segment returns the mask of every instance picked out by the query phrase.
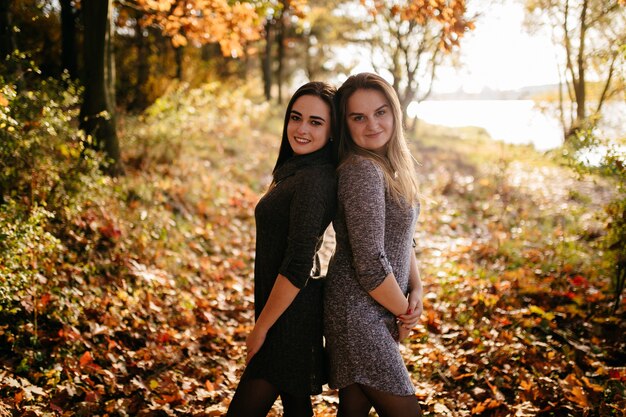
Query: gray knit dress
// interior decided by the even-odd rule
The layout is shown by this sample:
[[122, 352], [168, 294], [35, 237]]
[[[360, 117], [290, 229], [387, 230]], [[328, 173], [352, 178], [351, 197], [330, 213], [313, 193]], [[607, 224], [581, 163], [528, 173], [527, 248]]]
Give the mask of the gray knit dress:
[[265, 342], [246, 368], [243, 378], [259, 378], [267, 380], [281, 391], [298, 396], [306, 396], [320, 393], [327, 378], [323, 346], [323, 320], [322, 280], [319, 276], [320, 264], [317, 252], [322, 243], [324, 233], [335, 213], [337, 184], [334, 164], [330, 162], [330, 145], [310, 154], [293, 156], [274, 172], [275, 185], [262, 197], [255, 209], [256, 227], [256, 252], [254, 278], [255, 290], [255, 315], [257, 319], [266, 304], [279, 272], [300, 290], [293, 302], [269, 330]]
[[400, 353], [397, 340], [398, 332], [394, 315], [373, 299], [368, 292], [378, 287], [389, 273], [393, 272], [403, 292], [407, 294], [412, 250], [412, 241], [419, 208], [396, 203], [387, 190], [381, 168], [374, 162], [363, 157], [355, 156], [343, 164], [338, 172], [338, 212], [333, 224], [336, 234], [336, 250], [330, 262], [324, 292], [324, 329], [330, 361], [330, 387], [339, 389], [357, 383], [388, 393], [405, 396], [414, 395], [414, 387]]

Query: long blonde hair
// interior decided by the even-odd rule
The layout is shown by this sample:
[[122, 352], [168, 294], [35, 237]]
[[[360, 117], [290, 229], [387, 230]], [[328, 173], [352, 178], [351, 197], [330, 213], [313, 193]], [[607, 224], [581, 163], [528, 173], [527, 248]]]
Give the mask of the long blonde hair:
[[[340, 166], [353, 155], [360, 155], [372, 160], [381, 167], [388, 188], [392, 197], [399, 202], [403, 200], [412, 205], [416, 205], [419, 198], [418, 184], [415, 175], [415, 162], [409, 150], [404, 134], [402, 120], [402, 111], [397, 94], [391, 85], [378, 75], [371, 73], [360, 73], [349, 77], [336, 92], [335, 99], [337, 104], [338, 146], [338, 156]], [[389, 102], [394, 119], [394, 126], [392, 134], [386, 148], [386, 155], [382, 156], [372, 151], [363, 148], [355, 144], [348, 127], [346, 117], [348, 100], [356, 91], [363, 89], [377, 90], [383, 94]]]

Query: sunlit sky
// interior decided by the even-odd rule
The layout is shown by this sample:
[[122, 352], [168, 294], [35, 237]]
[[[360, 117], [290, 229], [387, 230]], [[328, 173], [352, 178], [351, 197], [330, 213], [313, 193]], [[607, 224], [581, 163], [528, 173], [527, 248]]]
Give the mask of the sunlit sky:
[[[474, 31], [468, 32], [462, 40], [460, 52], [462, 68], [453, 68], [448, 66], [439, 68], [435, 88], [435, 92], [449, 92], [461, 89], [469, 93], [481, 91], [485, 87], [496, 90], [509, 90], [529, 86], [558, 83], [558, 77], [555, 50], [547, 33], [529, 35], [523, 27], [524, 11], [522, 5], [517, 2], [511, 1], [504, 4], [489, 5], [488, 10], [483, 11]], [[368, 64], [363, 63], [354, 68], [353, 73], [372, 69]]]
[[442, 69], [439, 75], [439, 89], [456, 89], [461, 86], [467, 92], [479, 91], [484, 87], [501, 90], [515, 89], [526, 86], [558, 83], [558, 77], [555, 50], [547, 33], [530, 35], [523, 28], [524, 11], [521, 4], [508, 1], [506, 5], [494, 5], [477, 21], [475, 30], [467, 34], [461, 49], [461, 62], [465, 65], [461, 70]]

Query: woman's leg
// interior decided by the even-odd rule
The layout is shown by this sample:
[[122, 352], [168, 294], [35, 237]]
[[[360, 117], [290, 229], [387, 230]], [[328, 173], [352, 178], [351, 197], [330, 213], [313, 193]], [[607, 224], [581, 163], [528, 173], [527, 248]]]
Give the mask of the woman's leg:
[[337, 417], [367, 417], [372, 406], [372, 404], [361, 389], [360, 385], [355, 383], [339, 390], [339, 404]]
[[283, 406], [284, 412], [283, 417], [313, 417], [313, 412], [312, 405], [310, 396], [296, 396], [282, 392], [281, 391], [280, 395]]
[[372, 404], [380, 417], [419, 417], [422, 415], [418, 400], [414, 395], [405, 396], [401, 396], [383, 392], [367, 386], [359, 384], [359, 387]]
[[267, 380], [246, 378], [245, 371], [242, 377], [227, 411], [226, 417], [265, 417], [268, 413], [273, 405], [279, 394], [278, 390], [270, 383]]

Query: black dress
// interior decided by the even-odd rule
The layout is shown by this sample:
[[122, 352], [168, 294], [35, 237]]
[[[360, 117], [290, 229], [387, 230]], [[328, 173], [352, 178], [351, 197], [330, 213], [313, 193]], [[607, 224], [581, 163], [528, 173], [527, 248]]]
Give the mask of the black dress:
[[323, 335], [322, 280], [320, 275], [320, 264], [317, 252], [322, 243], [324, 233], [333, 218], [336, 208], [336, 178], [334, 165], [330, 161], [330, 150], [328, 146], [310, 154], [294, 156], [283, 164], [274, 174], [274, 184], [261, 199], [255, 208], [256, 230], [256, 252], [254, 277], [255, 291], [255, 316], [258, 318], [267, 301], [278, 274], [282, 274], [300, 290], [293, 302], [269, 330], [264, 344], [248, 365], [244, 378], [263, 378], [280, 390], [293, 395], [303, 396], [320, 393], [326, 378], [323, 349]]

